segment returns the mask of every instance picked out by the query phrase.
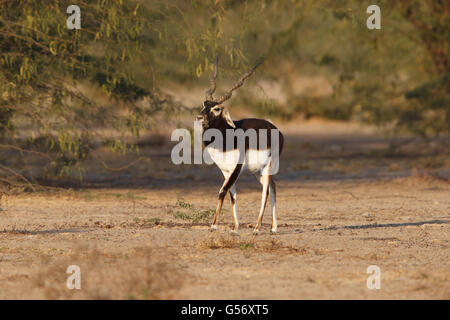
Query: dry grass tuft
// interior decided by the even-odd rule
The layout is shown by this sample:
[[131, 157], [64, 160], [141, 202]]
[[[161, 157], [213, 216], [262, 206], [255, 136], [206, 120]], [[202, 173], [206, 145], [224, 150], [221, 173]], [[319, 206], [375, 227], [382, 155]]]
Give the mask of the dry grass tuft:
[[302, 246], [297, 246], [297, 240], [291, 244], [287, 244], [282, 241], [272, 237], [269, 241], [265, 240], [258, 240], [254, 237], [245, 239], [231, 235], [227, 236], [222, 235], [218, 236], [212, 235], [214, 236], [209, 236], [199, 242], [197, 247], [200, 249], [231, 249], [252, 250], [270, 253], [275, 252], [282, 253], [280, 252], [288, 253], [305, 254], [311, 251], [307, 248]]
[[243, 240], [238, 237], [233, 236], [229, 235], [230, 236], [226, 236], [220, 235], [222, 236], [209, 236], [205, 239], [201, 240], [198, 245], [198, 249], [225, 249], [238, 248], [245, 249], [254, 247], [254, 242], [251, 240]]

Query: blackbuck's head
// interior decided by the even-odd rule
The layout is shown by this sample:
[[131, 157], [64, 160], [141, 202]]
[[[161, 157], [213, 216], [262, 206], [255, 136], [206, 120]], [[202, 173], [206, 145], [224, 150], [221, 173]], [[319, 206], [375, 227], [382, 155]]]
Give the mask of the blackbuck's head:
[[223, 127], [227, 124], [235, 129], [235, 125], [231, 118], [230, 114], [222, 104], [224, 102], [231, 98], [233, 91], [242, 86], [247, 78], [251, 76], [256, 69], [262, 62], [260, 62], [254, 66], [251, 70], [243, 75], [234, 86], [218, 99], [214, 99], [213, 95], [216, 88], [216, 79], [218, 71], [218, 58], [217, 56], [214, 66], [214, 71], [210, 78], [210, 88], [205, 93], [206, 99], [203, 103], [202, 109], [197, 117], [197, 119], [201, 121], [204, 128], [218, 128]]
[[230, 113], [226, 110], [224, 106], [219, 104], [218, 102], [206, 100], [204, 101], [202, 109], [200, 113], [197, 117], [198, 120], [202, 121], [202, 126], [205, 128], [217, 128], [226, 127], [228, 123], [228, 125], [235, 128], [235, 125], [231, 118]]

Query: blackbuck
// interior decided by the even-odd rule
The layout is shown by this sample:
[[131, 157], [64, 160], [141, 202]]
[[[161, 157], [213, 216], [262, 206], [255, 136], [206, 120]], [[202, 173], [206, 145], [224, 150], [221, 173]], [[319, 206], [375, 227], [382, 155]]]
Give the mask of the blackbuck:
[[[262, 196], [258, 219], [253, 231], [255, 235], [259, 233], [267, 200], [270, 194], [272, 217], [271, 233], [277, 233], [276, 198], [276, 189], [274, 177], [278, 170], [279, 160], [283, 145], [284, 138], [280, 131], [269, 121], [261, 119], [250, 118], [233, 121], [227, 109], [223, 106], [224, 102], [231, 98], [233, 91], [242, 86], [247, 78], [249, 78], [259, 65], [259, 63], [241, 77], [236, 84], [221, 97], [217, 99], [212, 98], [216, 88], [216, 80], [218, 69], [218, 59], [216, 59], [213, 72], [210, 78], [210, 87], [206, 92], [206, 98], [197, 120], [202, 121], [202, 139], [207, 153], [222, 172], [225, 179], [219, 193], [217, 206], [211, 230], [217, 230], [219, 217], [225, 195], [230, 192], [234, 225], [232, 233], [237, 234], [239, 226], [236, 203], [237, 197], [236, 182], [242, 172], [246, 169], [255, 175], [262, 185]], [[213, 140], [208, 133], [212, 130], [221, 134], [215, 135]]]

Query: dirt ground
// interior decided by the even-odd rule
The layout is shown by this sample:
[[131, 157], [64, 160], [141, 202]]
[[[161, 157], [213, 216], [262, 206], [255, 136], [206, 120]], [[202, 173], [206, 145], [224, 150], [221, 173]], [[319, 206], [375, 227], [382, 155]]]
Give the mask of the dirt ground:
[[[450, 156], [447, 139], [426, 144], [406, 137], [396, 141], [401, 145], [393, 152], [386, 152], [386, 141], [371, 129], [353, 124], [311, 121], [298, 124], [285, 124], [280, 126], [287, 139], [277, 183], [279, 234], [270, 235], [270, 210], [266, 210], [261, 233], [256, 237], [252, 235], [260, 201], [260, 185], [251, 175], [242, 176], [238, 182], [238, 209], [241, 226], [240, 236], [229, 235], [232, 224], [230, 200], [227, 196], [218, 231], [210, 232], [211, 215], [221, 183], [221, 174], [215, 166], [172, 165], [170, 161], [170, 143], [143, 142], [140, 155], [147, 158], [119, 172], [109, 172], [95, 164], [86, 167], [86, 180], [68, 189], [12, 194], [2, 198], [0, 216], [0, 299], [450, 299], [450, 183]], [[66, 289], [68, 265], [78, 265], [81, 271], [81, 290]], [[367, 288], [367, 267], [377, 265], [381, 273], [381, 289]], [[118, 168], [134, 158], [130, 154], [114, 161]], [[108, 157], [104, 151], [98, 149], [98, 155]]]

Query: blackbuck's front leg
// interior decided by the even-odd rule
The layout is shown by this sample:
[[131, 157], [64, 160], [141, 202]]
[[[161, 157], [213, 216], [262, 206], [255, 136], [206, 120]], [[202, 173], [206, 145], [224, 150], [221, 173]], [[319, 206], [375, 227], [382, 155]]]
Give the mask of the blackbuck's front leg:
[[261, 204], [261, 208], [259, 214], [258, 220], [253, 232], [254, 236], [258, 234], [262, 223], [262, 220], [265, 208], [267, 201], [269, 190], [270, 179], [270, 175], [262, 175], [260, 178], [260, 182], [263, 186]]
[[238, 178], [242, 168], [242, 164], [237, 164], [231, 175], [228, 176], [225, 180], [219, 192], [218, 202], [217, 206], [213, 223], [211, 227], [211, 230], [217, 230], [218, 228], [218, 224], [219, 216], [223, 203], [224, 198], [226, 194], [230, 191], [231, 188], [235, 183], [237, 179]]

